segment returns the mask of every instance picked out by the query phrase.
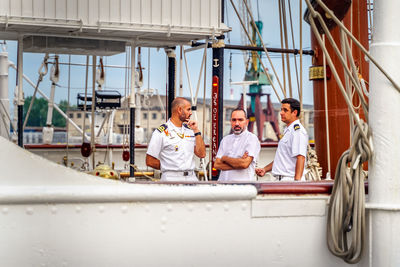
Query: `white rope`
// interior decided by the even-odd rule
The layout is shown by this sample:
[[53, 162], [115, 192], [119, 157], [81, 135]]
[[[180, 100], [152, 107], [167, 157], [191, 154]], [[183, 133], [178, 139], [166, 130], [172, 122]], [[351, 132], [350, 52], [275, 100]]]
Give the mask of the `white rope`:
[[[32, 107], [35, 100], [39, 85], [43, 79], [43, 77], [47, 74], [48, 70], [48, 61], [49, 55], [46, 53], [42, 63], [38, 71], [39, 75], [38, 80], [31, 99], [30, 104], [27, 111], [23, 125], [23, 130], [25, 129], [27, 122], [29, 118]], [[45, 69], [42, 71], [43, 67]]]
[[[259, 37], [263, 47], [265, 53], [269, 61], [273, 71], [280, 86], [282, 92], [286, 97], [286, 93], [285, 93], [281, 84], [279, 78], [273, 65], [271, 59], [260, 34], [252, 16], [251, 11], [248, 6], [246, 0], [242, 1], [244, 2], [248, 11], [248, 13], [251, 17], [251, 21]], [[278, 94], [270, 76], [264, 64], [261, 59], [260, 55], [257, 52], [256, 55], [258, 57], [259, 61], [261, 64], [274, 92], [279, 101], [281, 101], [279, 94]], [[252, 40], [252, 39], [247, 31], [242, 19], [239, 14], [235, 5], [232, 0], [230, 0], [231, 3], [235, 11], [242, 26], [242, 27], [246, 34], [252, 46], [256, 46], [256, 45]]]
[[[305, 0], [311, 13], [309, 19], [311, 27], [318, 42], [321, 47], [331, 69], [337, 83], [348, 106], [350, 115], [356, 123], [352, 132], [351, 147], [343, 153], [337, 165], [333, 190], [331, 195], [327, 221], [327, 242], [329, 250], [335, 255], [341, 258], [348, 263], [356, 263], [360, 261], [363, 252], [365, 237], [365, 198], [364, 183], [365, 173], [363, 170], [363, 163], [368, 161], [372, 157], [373, 151], [371, 133], [367, 123], [364, 122], [354, 110], [352, 99], [352, 94], [350, 91], [350, 97], [346, 92], [323, 42], [319, 34], [315, 24], [314, 19], [316, 17], [320, 23], [341, 63], [344, 69], [347, 78], [346, 82], [351, 83], [359, 95], [362, 104], [364, 98], [360, 89], [361, 85], [358, 76], [358, 72], [353, 61], [350, 47], [347, 42], [347, 38], [342, 34], [341, 39], [343, 56], [339, 51], [321, 15], [314, 10], [309, 0]], [[362, 106], [366, 115], [368, 111], [368, 106], [365, 102]], [[347, 54], [349, 55], [349, 59], [352, 71], [349, 70], [347, 64]], [[333, 14], [325, 10], [336, 22], [337, 18]], [[342, 30], [349, 35], [348, 30]], [[350, 85], [345, 84], [349, 90]], [[321, 5], [321, 0], [316, 1]]]
[[[86, 65], [85, 82], [85, 89], [84, 106], [83, 119], [82, 136], [82, 141], [84, 144], [86, 138], [85, 131], [86, 125], [86, 121], [87, 103], [87, 95], [88, 81], [89, 63], [89, 57], [87, 54], [86, 59]], [[93, 95], [92, 97], [92, 106], [93, 104]]]
[[[312, 16], [310, 16], [310, 24], [316, 38], [326, 57], [334, 77], [337, 83], [348, 106], [352, 106], [352, 102], [347, 95], [344, 88], [339, 76], [336, 70], [332, 60], [328, 53], [326, 48], [323, 44], [322, 39], [316, 27], [314, 20]], [[353, 109], [348, 109], [350, 110], [350, 114], [357, 124], [361, 129], [361, 124], [360, 120]], [[310, 10], [313, 10], [309, 0], [305, 0]], [[366, 142], [368, 142], [368, 138], [364, 134], [364, 132], [361, 132]], [[324, 25], [324, 21], [322, 19], [320, 22], [322, 26]], [[315, 12], [315, 9], [314, 11], [311, 12]]]
[[[189, 86], [191, 97], [192, 103], [196, 108], [197, 106], [198, 92], [199, 92], [202, 73], [203, 73], [203, 67], [205, 70], [207, 55], [207, 49], [208, 43], [206, 39], [204, 48], [203, 57], [201, 64], [200, 70], [199, 77], [196, 89], [196, 94], [194, 97], [190, 78], [190, 74], [188, 68], [186, 55], [186, 51], [184, 49], [183, 56], [184, 54], [185, 67]], [[204, 174], [205, 181], [208, 181], [206, 170], [206, 167], [204, 158], [200, 158], [201, 167], [202, 167]], [[193, 113], [196, 121], [198, 121], [197, 111], [197, 107], [196, 109]], [[204, 72], [204, 75], [206, 75], [206, 72]], [[204, 81], [205, 83], [205, 78]]]
[[[335, 21], [336, 25], [346, 32], [346, 33], [353, 41], [362, 51], [374, 64], [381, 72], [392, 84], [395, 88], [396, 90], [400, 92], [400, 87], [394, 80], [378, 63], [363, 46], [351, 33], [343, 24], [334, 14], [321, 0], [315, 0], [317, 1], [319, 6], [323, 8], [326, 13]], [[310, 0], [306, 0], [308, 6], [309, 1]], [[311, 7], [310, 10], [312, 9], [313, 10]]]
[[322, 173], [322, 169], [319, 164], [317, 155], [314, 149], [312, 149], [310, 145], [308, 145], [307, 154], [307, 161], [306, 159], [307, 164], [306, 168], [307, 172], [306, 171], [305, 177], [307, 181], [317, 181], [321, 180]]
[[357, 263], [361, 258], [363, 252], [365, 237], [365, 196], [363, 163], [368, 161], [372, 156], [373, 151], [370, 148], [370, 144], [362, 138], [361, 131], [370, 138], [370, 129], [366, 123], [362, 121], [362, 128], [359, 128], [357, 124], [353, 133], [352, 144], [350, 148], [344, 152], [338, 162], [338, 168], [336, 169], [335, 180], [330, 200], [327, 222], [327, 242], [329, 250], [335, 255], [341, 258], [348, 263]]
[[[327, 91], [328, 93], [327, 86], [326, 67], [326, 61], [325, 54], [323, 54], [323, 62], [324, 82], [324, 95], [325, 115], [326, 135], [327, 142], [326, 145], [328, 169], [328, 174], [329, 172], [330, 178], [332, 176], [331, 171], [330, 148], [330, 138], [329, 131], [330, 133], [329, 125], [328, 106], [328, 102]], [[325, 46], [325, 36], [323, 36], [323, 42]]]

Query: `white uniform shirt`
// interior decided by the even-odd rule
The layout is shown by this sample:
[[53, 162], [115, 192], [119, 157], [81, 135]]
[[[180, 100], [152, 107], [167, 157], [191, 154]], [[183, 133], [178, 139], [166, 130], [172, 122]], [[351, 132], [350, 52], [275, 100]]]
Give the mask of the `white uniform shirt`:
[[[179, 171], [193, 171], [195, 167], [194, 154], [195, 138], [193, 130], [189, 129], [184, 126], [180, 127], [176, 127], [169, 119], [165, 130], [160, 127], [154, 131], [148, 146], [147, 154], [160, 160], [160, 167], [162, 174], [161, 180], [168, 180], [183, 181], [192, 180], [193, 176], [197, 180], [193, 174], [188, 177], [183, 177], [182, 174], [177, 175]], [[167, 176], [171, 176], [171, 179], [167, 179]]]
[[246, 151], [248, 152], [248, 156], [252, 156], [254, 160], [250, 163], [249, 168], [243, 169], [220, 171], [219, 181], [256, 181], [255, 170], [255, 166], [260, 150], [260, 143], [257, 136], [246, 130], [239, 135], [231, 134], [224, 137], [221, 141], [216, 157], [218, 158], [222, 158], [222, 156], [227, 156], [233, 158], [241, 158]]
[[[274, 175], [281, 175], [285, 177], [291, 177], [293, 181], [295, 174], [295, 169], [298, 155], [302, 155], [306, 157], [308, 141], [308, 135], [305, 129], [298, 120], [297, 120], [292, 123], [285, 129], [283, 138], [279, 141], [278, 146], [274, 160], [273, 164], [272, 173]], [[303, 174], [301, 180], [305, 180], [305, 173], [303, 169]], [[304, 167], [304, 169], [306, 165], [306, 161]]]

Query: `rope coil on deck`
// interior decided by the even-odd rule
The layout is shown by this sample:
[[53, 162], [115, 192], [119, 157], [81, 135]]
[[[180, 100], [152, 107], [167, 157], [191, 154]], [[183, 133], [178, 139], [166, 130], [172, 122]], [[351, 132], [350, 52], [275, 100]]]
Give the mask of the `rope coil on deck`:
[[357, 125], [354, 129], [351, 147], [343, 153], [338, 162], [338, 167], [335, 174], [335, 180], [330, 200], [327, 222], [327, 242], [329, 250], [335, 255], [341, 258], [348, 263], [357, 263], [361, 258], [364, 246], [365, 236], [365, 193], [364, 182], [365, 176], [362, 163], [366, 162], [372, 157], [372, 149], [371, 142], [366, 142], [360, 133], [362, 132], [369, 137], [371, 136], [370, 129], [366, 123], [361, 120], [362, 124], [362, 130]]

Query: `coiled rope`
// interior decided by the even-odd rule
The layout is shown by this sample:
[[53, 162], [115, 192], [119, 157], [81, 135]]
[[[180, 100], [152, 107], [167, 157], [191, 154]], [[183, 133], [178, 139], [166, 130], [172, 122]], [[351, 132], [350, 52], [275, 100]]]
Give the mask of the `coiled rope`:
[[350, 148], [342, 154], [338, 162], [333, 189], [331, 196], [327, 221], [327, 242], [329, 250], [335, 255], [341, 258], [348, 263], [357, 263], [361, 258], [364, 246], [365, 236], [365, 196], [363, 163], [368, 161], [372, 155], [372, 142], [366, 142], [361, 133], [362, 132], [371, 139], [371, 131], [367, 124], [361, 119], [362, 129], [356, 125], [353, 132], [352, 144]]

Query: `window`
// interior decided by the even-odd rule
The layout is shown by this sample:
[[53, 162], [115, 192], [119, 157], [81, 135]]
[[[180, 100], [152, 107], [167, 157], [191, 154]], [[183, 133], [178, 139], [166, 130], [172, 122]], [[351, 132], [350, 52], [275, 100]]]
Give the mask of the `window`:
[[81, 113], [77, 113], [77, 118], [81, 118], [82, 116], [82, 114]]
[[147, 113], [143, 113], [143, 119], [147, 119]]
[[87, 112], [85, 115], [86, 118], [89, 118], [89, 114]]
[[73, 119], [74, 118], [74, 114], [73, 113], [69, 113], [69, 118]]
[[157, 113], [152, 113], [152, 119], [157, 119]]

